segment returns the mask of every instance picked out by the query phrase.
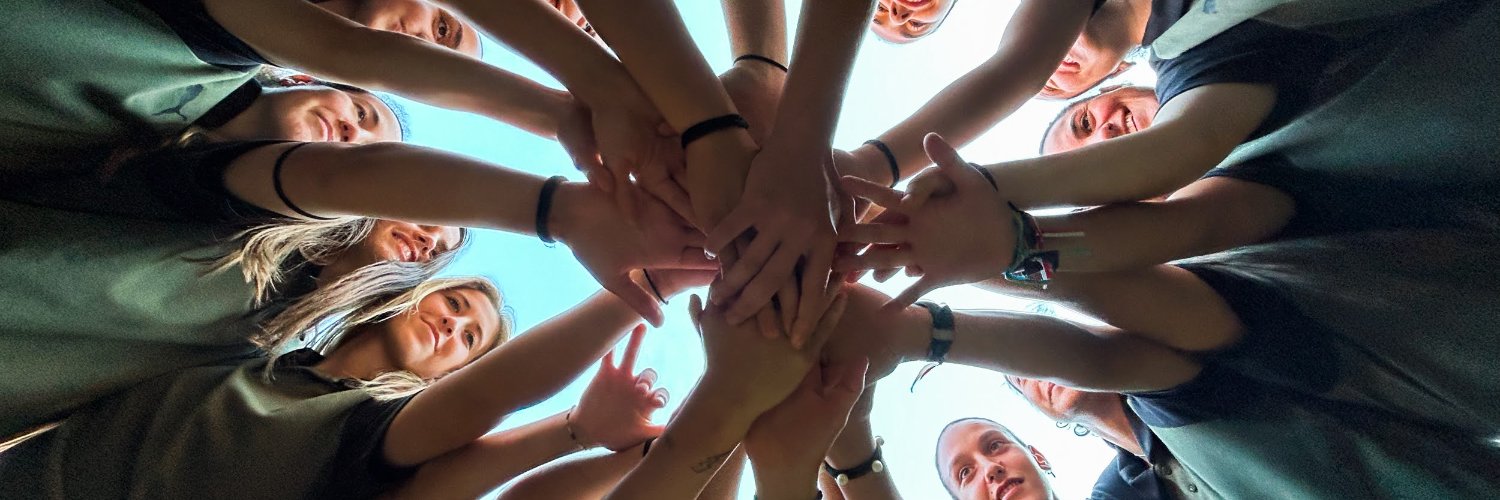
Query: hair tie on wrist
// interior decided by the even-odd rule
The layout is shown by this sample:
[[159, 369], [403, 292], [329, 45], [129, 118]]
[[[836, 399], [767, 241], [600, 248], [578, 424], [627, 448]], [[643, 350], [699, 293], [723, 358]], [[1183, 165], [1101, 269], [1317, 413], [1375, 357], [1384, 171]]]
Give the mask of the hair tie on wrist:
[[654, 282], [649, 273], [649, 270], [644, 269], [642, 270], [644, 278], [653, 294], [660, 304], [667, 304], [667, 301], [663, 297], [657, 286]]
[[997, 182], [992, 173], [978, 164], [973, 162], [969, 162], [969, 165], [975, 169], [986, 178], [986, 179], [991, 185], [993, 189], [997, 192], [999, 191]]
[[781, 70], [783, 72], [787, 72], [789, 71], [787, 66], [769, 57], [751, 53], [742, 55], [735, 58], [733, 62], [737, 63], [746, 60], [753, 60], [763, 62]]
[[571, 441], [578, 446], [580, 450], [586, 450], [591, 447], [585, 445], [579, 440], [575, 431], [571, 423], [571, 414], [577, 409], [576, 405], [569, 409], [565, 416], [565, 427], [569, 435]]
[[567, 179], [562, 176], [553, 176], [545, 181], [540, 191], [536, 210], [535, 231], [539, 239], [543, 242], [550, 245], [556, 242], [550, 233], [548, 222], [553, 196], [560, 184]]
[[749, 124], [744, 117], [738, 114], [729, 114], [707, 119], [690, 126], [681, 133], [681, 145], [685, 150], [689, 144], [709, 134], [725, 129], [735, 127], [748, 130]]
[[310, 213], [301, 208], [293, 202], [285, 192], [283, 186], [281, 178], [282, 171], [285, 161], [290, 154], [300, 148], [309, 144], [305, 142], [290, 147], [282, 152], [277, 158], [273, 167], [273, 187], [277, 195], [284, 205], [295, 213], [312, 220], [323, 221], [334, 220], [331, 218], [318, 216]]
[[901, 175], [898, 162], [896, 157], [889, 147], [882, 141], [878, 139], [874, 139], [863, 142], [864, 144], [873, 146], [881, 152], [885, 157], [888, 163], [892, 177], [889, 187], [893, 188], [900, 180]]

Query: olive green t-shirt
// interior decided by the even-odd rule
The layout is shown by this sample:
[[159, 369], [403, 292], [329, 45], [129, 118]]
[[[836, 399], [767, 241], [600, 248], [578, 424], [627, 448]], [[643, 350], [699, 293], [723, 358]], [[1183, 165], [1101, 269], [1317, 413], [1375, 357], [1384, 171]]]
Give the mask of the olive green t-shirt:
[[238, 359], [182, 370], [152, 380], [79, 410], [58, 428], [20, 446], [0, 458], [0, 498], [121, 498], [144, 499], [184, 498], [253, 499], [280, 498], [369, 498], [402, 482], [414, 469], [393, 467], [384, 460], [381, 449], [386, 428], [411, 397], [377, 402], [366, 393], [311, 369], [322, 357], [304, 348], [282, 357], [270, 381], [264, 377], [265, 358]]

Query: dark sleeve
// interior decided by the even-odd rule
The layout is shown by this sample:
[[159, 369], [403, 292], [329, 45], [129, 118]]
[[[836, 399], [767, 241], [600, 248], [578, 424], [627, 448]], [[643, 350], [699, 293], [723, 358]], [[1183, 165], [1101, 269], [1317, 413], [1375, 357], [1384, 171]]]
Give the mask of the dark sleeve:
[[395, 417], [415, 396], [408, 396], [394, 400], [378, 401], [372, 398], [353, 408], [340, 432], [339, 446], [324, 484], [320, 485], [323, 494], [314, 496], [320, 498], [372, 498], [380, 493], [390, 491], [412, 476], [419, 467], [400, 467], [390, 464], [384, 456], [383, 449], [386, 433]]
[[262, 64], [269, 64], [264, 57], [231, 33], [209, 15], [201, 0], [136, 0], [156, 13], [161, 19], [199, 59], [206, 63], [234, 70], [248, 70]]
[[141, 155], [127, 162], [107, 181], [106, 188], [122, 197], [136, 193], [135, 200], [117, 200], [114, 207], [106, 207], [106, 211], [124, 212], [155, 219], [203, 222], [255, 223], [284, 219], [281, 215], [246, 202], [231, 194], [224, 184], [224, 172], [235, 159], [254, 149], [287, 141], [262, 140], [202, 144], [178, 148], [166, 148]]
[[1154, 473], [1144, 461], [1132, 456], [1127, 456], [1125, 452], [1117, 450], [1119, 454], [1103, 469], [1090, 494], [1089, 500], [1165, 500]]
[[1276, 102], [1271, 112], [1251, 137], [1257, 137], [1277, 128], [1304, 109], [1326, 66], [1330, 64], [1339, 52], [1337, 42], [1327, 37], [1255, 21], [1245, 21], [1171, 59], [1151, 59], [1152, 66], [1157, 74], [1156, 92], [1160, 103], [1164, 106], [1173, 98], [1193, 88], [1218, 83], [1239, 83], [1266, 84], [1276, 87]]
[[1209, 286], [1228, 304], [1243, 326], [1242, 338], [1232, 346], [1204, 357], [1205, 366], [1222, 366], [1245, 374], [1255, 379], [1275, 381], [1284, 386], [1300, 387], [1317, 393], [1329, 389], [1338, 378], [1336, 358], [1337, 352], [1327, 339], [1337, 338], [1321, 324], [1306, 315], [1270, 281], [1255, 279], [1241, 271], [1218, 263], [1179, 263], [1178, 267], [1185, 269]]

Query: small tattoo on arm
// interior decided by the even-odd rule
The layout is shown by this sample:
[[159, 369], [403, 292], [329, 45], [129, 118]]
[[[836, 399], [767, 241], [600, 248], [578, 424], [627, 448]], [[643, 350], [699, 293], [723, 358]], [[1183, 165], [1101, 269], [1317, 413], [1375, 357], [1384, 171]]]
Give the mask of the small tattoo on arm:
[[693, 465], [690, 469], [695, 473], [702, 473], [711, 471], [716, 469], [729, 455], [733, 453], [734, 449], [731, 449], [722, 453], [707, 457]]

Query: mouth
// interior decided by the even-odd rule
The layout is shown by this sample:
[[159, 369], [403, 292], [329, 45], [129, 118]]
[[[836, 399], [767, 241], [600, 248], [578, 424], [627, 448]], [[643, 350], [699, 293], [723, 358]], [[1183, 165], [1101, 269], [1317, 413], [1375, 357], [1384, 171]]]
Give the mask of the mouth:
[[924, 7], [932, 2], [934, 0], [897, 0], [896, 4], [898, 3], [910, 9], [916, 9]]
[[1064, 57], [1059, 66], [1058, 71], [1061, 72], [1065, 70], [1070, 73], [1076, 73], [1081, 71], [1081, 63], [1079, 62], [1070, 55]]
[[429, 322], [423, 320], [424, 325], [429, 329], [429, 332], [432, 343], [432, 348], [434, 351], [436, 350], [440, 340], [439, 334], [437, 328]]
[[401, 233], [393, 231], [392, 236], [396, 241], [399, 257], [402, 262], [414, 262], [417, 260], [414, 246], [408, 237]]
[[1124, 113], [1124, 127], [1127, 133], [1133, 133], [1139, 131], [1140, 128], [1135, 119], [1134, 115], [1127, 109]]
[[1006, 500], [1012, 495], [1018, 492], [1020, 485], [1024, 483], [1024, 479], [1020, 478], [1009, 478], [996, 487], [994, 494], [994, 498], [1002, 500]]

